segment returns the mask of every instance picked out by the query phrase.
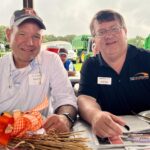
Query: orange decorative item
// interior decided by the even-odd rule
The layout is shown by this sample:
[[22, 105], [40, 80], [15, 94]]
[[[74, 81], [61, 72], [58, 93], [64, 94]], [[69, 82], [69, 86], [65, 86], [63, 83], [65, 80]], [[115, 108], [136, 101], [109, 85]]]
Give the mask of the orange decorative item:
[[15, 110], [13, 115], [14, 119], [14, 127], [13, 131], [11, 135], [13, 136], [11, 137], [20, 137], [24, 136], [27, 132], [28, 131], [35, 131], [39, 129], [40, 127], [41, 129], [42, 123], [42, 116], [39, 111], [42, 110], [48, 106], [48, 100], [46, 97], [42, 102], [32, 109], [28, 111], [23, 113], [18, 110], [17, 111]]
[[47, 107], [48, 105], [48, 99], [46, 98], [38, 105], [34, 108], [26, 112], [22, 112], [19, 110], [15, 110], [13, 111], [13, 115], [12, 117], [9, 113], [5, 113], [1, 116], [0, 117], [0, 145], [7, 145], [8, 142], [10, 138], [17, 137], [22, 137], [28, 133], [26, 132], [32, 132], [37, 130], [41, 128], [42, 124], [42, 116], [39, 111]]
[[33, 111], [29, 112], [27, 112], [20, 115], [22, 116], [15, 117], [15, 114], [14, 117], [14, 126], [13, 131], [11, 135], [13, 137], [21, 137], [27, 133], [27, 131], [35, 131], [39, 129], [40, 127], [41, 129], [42, 123], [42, 117], [40, 113], [35, 111], [31, 112]]
[[0, 115], [0, 144], [3, 145], [7, 145], [8, 142], [11, 136], [12, 128], [13, 130], [12, 126], [14, 122], [14, 121], [13, 117], [9, 114], [7, 113], [3, 113], [1, 117]]

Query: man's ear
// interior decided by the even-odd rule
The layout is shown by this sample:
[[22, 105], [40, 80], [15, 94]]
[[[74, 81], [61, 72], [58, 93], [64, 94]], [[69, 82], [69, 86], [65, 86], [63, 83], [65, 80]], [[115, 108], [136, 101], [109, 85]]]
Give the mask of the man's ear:
[[11, 31], [12, 33], [11, 29], [7, 28], [6, 31], [6, 38], [9, 43], [10, 41]]
[[127, 28], [126, 27], [124, 28], [125, 34], [127, 34]]

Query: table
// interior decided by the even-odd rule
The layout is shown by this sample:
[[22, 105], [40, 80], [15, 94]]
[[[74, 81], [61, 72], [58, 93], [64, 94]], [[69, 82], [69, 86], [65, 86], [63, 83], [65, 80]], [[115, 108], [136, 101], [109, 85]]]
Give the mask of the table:
[[75, 84], [79, 83], [80, 79], [80, 73], [78, 71], [75, 76], [69, 76], [69, 80], [70, 80], [73, 87], [74, 87]]
[[89, 125], [80, 119], [78, 119], [73, 128], [73, 131], [86, 131], [81, 135], [79, 136], [81, 137], [88, 138], [89, 139], [89, 143], [88, 141], [87, 145], [94, 150], [98, 150], [99, 143], [95, 135], [93, 134]]
[[[149, 150], [147, 149], [146, 148], [149, 148], [150, 150], [150, 143], [132, 143], [116, 144], [100, 144], [97, 138], [92, 132], [91, 127], [86, 123], [80, 119], [78, 119], [73, 128], [73, 131], [86, 131], [80, 136], [82, 137], [90, 139], [88, 140], [90, 141], [86, 144], [93, 150]], [[144, 147], [145, 145], [145, 148]]]

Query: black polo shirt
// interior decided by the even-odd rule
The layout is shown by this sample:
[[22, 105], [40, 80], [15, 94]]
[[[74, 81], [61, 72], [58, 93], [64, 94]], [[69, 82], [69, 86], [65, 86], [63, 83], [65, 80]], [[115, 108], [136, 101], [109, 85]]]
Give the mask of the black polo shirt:
[[106, 63], [103, 59], [101, 55], [97, 55], [96, 57], [92, 57], [87, 60], [83, 65], [81, 71], [81, 75], [80, 84], [79, 88], [78, 95], [82, 95], [82, 94], [91, 96], [95, 98], [100, 105], [102, 109], [102, 110], [111, 112], [112, 113], [118, 115], [124, 115], [131, 114], [131, 111], [140, 112], [140, 111], [149, 110], [150, 108], [150, 77], [149, 79], [150, 73], [150, 52], [142, 49], [139, 49], [131, 45], [128, 46], [128, 47], [126, 59], [120, 74], [118, 74], [109, 66]]

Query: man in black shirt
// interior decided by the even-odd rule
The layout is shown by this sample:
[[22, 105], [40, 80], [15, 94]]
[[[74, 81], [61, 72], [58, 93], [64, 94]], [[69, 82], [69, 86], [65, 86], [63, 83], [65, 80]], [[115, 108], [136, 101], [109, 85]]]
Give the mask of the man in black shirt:
[[127, 31], [125, 23], [123, 17], [118, 13], [114, 11], [110, 10], [102, 10], [97, 13], [92, 20], [90, 25], [91, 33], [94, 39], [95, 47], [99, 48], [100, 53], [94, 57], [87, 60], [84, 64], [81, 71], [81, 77], [79, 91], [78, 104], [79, 108], [79, 112], [82, 118], [91, 124], [93, 130], [98, 136], [103, 137], [109, 137], [116, 136], [122, 134], [122, 131], [118, 124], [124, 127], [125, 123], [121, 118], [115, 115], [128, 115], [132, 112], [138, 113], [141, 111], [148, 110], [150, 107], [150, 82], [149, 78], [150, 72], [150, 53], [142, 49], [139, 49], [134, 46], [127, 44]]

